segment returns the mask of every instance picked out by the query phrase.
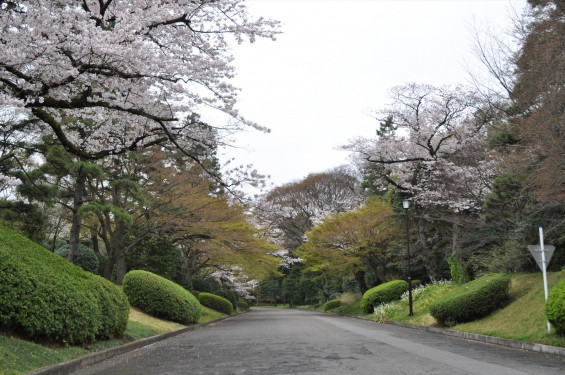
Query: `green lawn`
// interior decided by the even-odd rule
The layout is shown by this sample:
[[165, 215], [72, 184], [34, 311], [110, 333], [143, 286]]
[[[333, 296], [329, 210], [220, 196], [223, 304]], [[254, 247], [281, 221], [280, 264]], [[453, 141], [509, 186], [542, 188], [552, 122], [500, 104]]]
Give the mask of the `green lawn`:
[[18, 374], [29, 371], [44, 366], [64, 361], [79, 356], [89, 353], [88, 349], [73, 347], [52, 348], [15, 338], [10, 338], [0, 335], [0, 374]]

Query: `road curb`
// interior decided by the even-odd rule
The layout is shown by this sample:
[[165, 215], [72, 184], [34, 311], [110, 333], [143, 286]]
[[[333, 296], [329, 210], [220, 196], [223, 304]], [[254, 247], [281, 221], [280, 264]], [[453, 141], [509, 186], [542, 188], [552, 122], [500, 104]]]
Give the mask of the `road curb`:
[[552, 355], [565, 358], [565, 348], [541, 344], [529, 343], [479, 334], [464, 332], [441, 328], [416, 325], [391, 321], [385, 321], [384, 324], [388, 324], [398, 326], [429, 332], [437, 333], [462, 339], [472, 341], [474, 341], [516, 349], [529, 351]]
[[211, 325], [216, 323], [246, 313], [244, 312], [227, 316], [207, 322], [186, 327], [181, 329], [142, 339], [98, 352], [91, 353], [63, 362], [43, 367], [26, 373], [26, 375], [66, 375], [83, 368], [141, 348], [176, 336], [181, 334], [199, 329], [205, 326]]
[[330, 312], [321, 312], [326, 314], [347, 317], [364, 320], [372, 321], [378, 324], [388, 324], [423, 331], [441, 334], [465, 340], [474, 341], [516, 349], [552, 355], [565, 358], [565, 348], [541, 344], [524, 342], [484, 335], [453, 330], [442, 328], [418, 325], [387, 320], [381, 323], [377, 323], [373, 319], [357, 316], [342, 315]]

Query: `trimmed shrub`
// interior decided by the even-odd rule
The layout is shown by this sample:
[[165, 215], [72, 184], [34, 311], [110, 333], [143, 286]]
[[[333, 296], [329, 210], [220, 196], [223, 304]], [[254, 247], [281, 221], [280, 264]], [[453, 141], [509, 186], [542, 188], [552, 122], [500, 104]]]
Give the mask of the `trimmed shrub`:
[[100, 277], [87, 272], [22, 236], [0, 227], [0, 329], [12, 331], [32, 340], [47, 340], [67, 344], [84, 344], [99, 338], [107, 338], [121, 336], [126, 328], [129, 312], [129, 306], [126, 296], [119, 287]]
[[126, 330], [129, 318], [129, 312], [130, 308], [128, 299], [122, 289], [116, 285], [101, 277], [93, 274], [92, 278], [99, 281], [92, 286], [96, 289], [99, 304], [102, 313], [100, 331], [98, 336], [103, 339], [107, 339], [121, 336]]
[[368, 314], [373, 312], [375, 307], [380, 304], [389, 302], [400, 299], [403, 293], [408, 290], [408, 283], [404, 280], [394, 280], [383, 284], [382, 284], [368, 290], [362, 296], [360, 305], [363, 311]]
[[237, 304], [238, 297], [237, 294], [233, 291], [224, 289], [217, 292], [218, 293], [211, 292], [211, 294], [215, 294], [219, 296], [224, 298], [230, 302], [233, 308], [238, 305]]
[[339, 299], [332, 299], [323, 304], [322, 307], [323, 311], [328, 311], [336, 308], [341, 306], [342, 304], [341, 300]]
[[504, 306], [508, 302], [509, 298], [508, 291], [510, 282], [510, 278], [506, 275], [500, 274], [489, 274], [463, 285], [431, 305], [430, 306], [430, 313], [441, 326], [452, 326], [457, 324], [471, 321], [485, 317], [497, 309]]
[[198, 298], [201, 304], [214, 310], [228, 315], [232, 314], [234, 309], [232, 303], [227, 299], [223, 297], [213, 294], [205, 292], [200, 292]]
[[545, 308], [545, 313], [548, 320], [555, 328], [557, 335], [565, 335], [565, 280], [563, 280], [553, 287], [550, 292], [548, 298]]
[[242, 311], [246, 311], [250, 309], [250, 305], [249, 304], [246, 300], [242, 299], [238, 299], [237, 304], [237, 309], [241, 310]]
[[197, 299], [188, 291], [181, 286], [169, 280], [148, 271], [137, 270], [133, 270], [125, 274], [122, 285], [124, 292], [128, 297], [131, 305], [136, 307], [148, 314], [156, 317], [184, 324], [196, 323], [200, 317], [201, 311], [201, 306]]
[[[96, 252], [88, 247], [84, 245], [80, 245], [76, 261], [76, 265], [87, 271], [93, 273], [98, 274], [99, 270], [100, 262], [99, 258]], [[67, 260], [68, 257], [70, 246], [66, 244], [55, 250], [56, 254], [61, 256]]]

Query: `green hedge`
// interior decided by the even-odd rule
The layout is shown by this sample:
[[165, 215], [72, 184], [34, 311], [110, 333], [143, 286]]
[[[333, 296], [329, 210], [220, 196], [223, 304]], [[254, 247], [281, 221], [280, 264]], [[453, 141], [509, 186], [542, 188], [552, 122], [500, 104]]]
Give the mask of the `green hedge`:
[[408, 289], [408, 283], [404, 280], [394, 280], [383, 284], [382, 284], [368, 290], [363, 294], [360, 304], [363, 311], [368, 314], [373, 312], [375, 307], [380, 304], [389, 302], [400, 299], [403, 293], [405, 293]]
[[148, 314], [156, 317], [184, 324], [196, 323], [200, 317], [201, 311], [201, 306], [197, 299], [188, 291], [181, 286], [169, 280], [148, 271], [136, 270], [132, 270], [125, 275], [123, 281], [122, 286], [125, 293], [128, 297], [131, 304]]
[[227, 299], [223, 297], [210, 293], [204, 292], [200, 292], [198, 298], [198, 299], [202, 305], [210, 308], [219, 312], [229, 315], [233, 313], [234, 308], [232, 303]]
[[15, 332], [29, 339], [49, 340], [66, 344], [80, 344], [87, 343], [99, 338], [107, 338], [121, 336], [125, 331], [129, 314], [129, 306], [126, 296], [119, 287], [100, 277], [87, 272], [20, 235], [0, 227], [0, 329]]
[[250, 305], [249, 304], [246, 300], [242, 299], [238, 299], [237, 304], [237, 308], [242, 311], [245, 311], [250, 309]]
[[[84, 245], [80, 245], [76, 261], [76, 265], [87, 271], [93, 273], [98, 274], [99, 270], [100, 262], [99, 257], [95, 251]], [[56, 254], [61, 256], [66, 259], [68, 255], [70, 247], [68, 244], [62, 246], [54, 251]]]
[[323, 304], [322, 307], [323, 311], [328, 311], [336, 308], [341, 306], [342, 304], [341, 300], [337, 299], [332, 299]]
[[545, 308], [545, 313], [548, 320], [555, 328], [557, 335], [565, 335], [565, 280], [563, 280], [553, 287], [550, 292], [548, 298]]
[[501, 274], [489, 274], [463, 285], [439, 300], [430, 305], [430, 312], [440, 326], [452, 326], [457, 324], [471, 321], [485, 317], [497, 309], [504, 306], [508, 302], [509, 298], [508, 292], [510, 281], [509, 276]]

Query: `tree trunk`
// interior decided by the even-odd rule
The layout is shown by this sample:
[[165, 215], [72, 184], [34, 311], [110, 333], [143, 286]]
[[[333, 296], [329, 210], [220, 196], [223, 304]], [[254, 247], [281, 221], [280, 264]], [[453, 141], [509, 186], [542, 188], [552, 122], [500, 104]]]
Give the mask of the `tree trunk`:
[[124, 251], [123, 250], [119, 250], [116, 257], [115, 266], [116, 276], [116, 280], [115, 280], [118, 285], [121, 285], [127, 270], [126, 263], [126, 255]]
[[56, 224], [54, 228], [53, 238], [51, 246], [51, 252], [55, 252], [56, 248], [57, 242], [58, 237], [61, 231], [62, 215], [58, 215], [57, 223]]
[[420, 253], [421, 254], [425, 269], [428, 276], [432, 281], [441, 279], [441, 275], [439, 267], [438, 258], [437, 254], [433, 250], [428, 244], [428, 242], [426, 239], [426, 226], [425, 221], [422, 217], [417, 220], [417, 245], [419, 245]]
[[362, 294], [366, 292], [369, 289], [366, 283], [365, 278], [365, 271], [361, 270], [360, 270], [356, 272], [355, 272], [354, 276], [359, 286], [360, 290], [360, 291]]
[[100, 252], [98, 236], [96, 229], [92, 228], [90, 230], [90, 236], [91, 244], [92, 248], [96, 253], [101, 254]]
[[78, 256], [78, 252], [80, 241], [80, 231], [82, 222], [79, 211], [83, 204], [83, 199], [85, 194], [86, 184], [86, 174], [82, 166], [78, 168], [76, 173], [75, 190], [73, 198], [72, 219], [72, 223], [70, 231], [70, 235], [68, 259], [71, 263], [76, 263]]
[[115, 261], [115, 257], [113, 253], [109, 250], [108, 249], [107, 255], [106, 262], [104, 266], [103, 277], [111, 281], [113, 278], [114, 269]]
[[116, 283], [120, 286], [124, 277], [126, 272], [126, 250], [125, 243], [126, 229], [126, 225], [122, 219], [116, 218], [115, 229], [112, 234], [111, 245], [112, 243], [112, 251], [115, 256], [114, 259], [115, 263]]
[[461, 237], [461, 231], [462, 227], [459, 218], [455, 218], [452, 225], [452, 257], [460, 264], [462, 264], [463, 256], [463, 252], [460, 241]]

